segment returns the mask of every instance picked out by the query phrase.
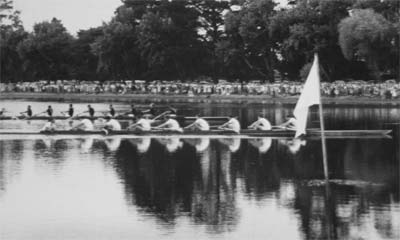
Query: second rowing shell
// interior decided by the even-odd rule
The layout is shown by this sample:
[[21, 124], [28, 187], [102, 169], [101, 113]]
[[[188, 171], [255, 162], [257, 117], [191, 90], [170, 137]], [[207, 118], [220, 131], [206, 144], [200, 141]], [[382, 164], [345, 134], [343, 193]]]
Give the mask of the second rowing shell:
[[[51, 117], [47, 116], [34, 116], [30, 117], [24, 116], [19, 116], [15, 117], [9, 116], [0, 116], [0, 120], [12, 120], [16, 119], [23, 120], [47, 120]], [[228, 121], [229, 119], [228, 117], [218, 116], [214, 117], [210, 116], [202, 117], [202, 118], [208, 121]], [[177, 116], [176, 119], [180, 121], [193, 121], [197, 118], [194, 116]], [[105, 118], [105, 116], [96, 116], [92, 117], [86, 116], [75, 116], [71, 119], [79, 119], [88, 118], [92, 120], [100, 119], [101, 118]], [[115, 116], [114, 119], [121, 120], [131, 120], [134, 118], [130, 116]], [[68, 116], [54, 116], [50, 118], [52, 118], [56, 120], [65, 120], [70, 119], [72, 118]]]

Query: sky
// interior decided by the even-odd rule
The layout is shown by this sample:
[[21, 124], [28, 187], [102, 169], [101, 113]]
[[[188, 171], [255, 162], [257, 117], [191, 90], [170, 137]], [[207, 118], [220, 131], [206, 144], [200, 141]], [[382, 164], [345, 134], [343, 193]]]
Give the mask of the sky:
[[75, 35], [79, 30], [99, 26], [104, 22], [108, 22], [114, 14], [115, 9], [122, 4], [121, 0], [14, 0], [14, 8], [21, 11], [21, 19], [26, 30], [31, 31], [35, 23], [41, 22], [46, 20], [50, 20], [54, 17], [60, 19], [69, 32]]
[[[122, 4], [122, 0], [14, 0], [14, 9], [22, 11], [20, 16], [24, 26], [27, 31], [31, 31], [35, 23], [41, 22], [46, 20], [50, 20], [54, 17], [61, 20], [64, 25], [70, 33], [75, 35], [80, 30], [99, 26], [104, 22], [108, 22], [112, 17], [116, 8]], [[275, 0], [278, 2], [284, 3], [288, 0]]]

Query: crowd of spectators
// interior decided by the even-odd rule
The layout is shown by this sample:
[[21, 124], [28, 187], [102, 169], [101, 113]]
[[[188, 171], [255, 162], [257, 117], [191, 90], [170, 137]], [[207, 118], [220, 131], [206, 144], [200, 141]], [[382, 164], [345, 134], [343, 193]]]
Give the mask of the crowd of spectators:
[[[217, 83], [213, 83], [209, 81], [190, 82], [170, 81], [155, 81], [147, 82], [142, 80], [114, 82], [116, 81], [96, 82], [81, 81], [69, 80], [53, 81], [23, 82], [15, 83], [0, 83], [0, 92], [27, 92], [50, 93], [72, 93], [95, 94], [103, 93], [120, 94], [146, 94], [169, 95], [186, 95], [190, 96], [201, 95], [264, 95], [274, 97], [300, 95], [303, 84], [302, 82], [286, 82], [264, 83], [260, 81], [238, 82], [229, 82], [221, 80]], [[390, 99], [399, 97], [400, 91], [400, 83], [393, 80], [389, 80], [379, 83], [357, 80], [359, 81], [335, 81], [331, 83], [325, 82], [321, 83], [321, 95], [334, 97], [343, 96], [355, 96], [378, 97]]]

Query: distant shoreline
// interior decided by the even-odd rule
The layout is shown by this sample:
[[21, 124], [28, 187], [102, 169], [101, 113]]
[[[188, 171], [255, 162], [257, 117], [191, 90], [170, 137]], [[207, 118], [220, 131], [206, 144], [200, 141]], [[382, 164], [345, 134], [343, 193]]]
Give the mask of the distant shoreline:
[[[134, 102], [140, 102], [144, 103], [148, 102], [165, 103], [248, 103], [271, 104], [294, 104], [297, 102], [298, 96], [286, 96], [274, 97], [262, 95], [197, 95], [193, 96], [183, 95], [142, 94], [112, 94], [108, 93], [96, 94], [68, 93], [29, 93], [25, 92], [11, 93], [0, 93], [0, 100], [24, 100], [47, 101], [72, 102], [123, 102], [127, 103]], [[360, 106], [396, 106], [400, 105], [400, 98], [394, 99], [383, 99], [375, 97], [342, 96], [344, 97], [323, 97], [322, 100], [324, 104]]]

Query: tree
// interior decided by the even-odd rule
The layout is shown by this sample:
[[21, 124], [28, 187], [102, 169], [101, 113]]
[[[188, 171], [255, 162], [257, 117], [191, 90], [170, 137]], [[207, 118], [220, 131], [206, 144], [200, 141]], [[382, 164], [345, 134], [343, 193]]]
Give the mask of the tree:
[[339, 25], [339, 42], [344, 56], [348, 59], [358, 58], [365, 61], [368, 67], [371, 72], [371, 76], [380, 81], [380, 72], [383, 66], [382, 64], [389, 54], [391, 47], [391, 41], [393, 40], [394, 36], [393, 26], [381, 15], [370, 9], [365, 10], [354, 10], [352, 16], [346, 18], [341, 21]]
[[33, 32], [29, 34], [27, 38], [19, 44], [18, 51], [23, 60], [23, 69], [31, 76], [31, 80], [47, 79], [48, 80], [69, 79], [71, 70], [71, 45], [73, 38], [67, 31], [59, 19], [54, 18], [50, 21], [45, 21], [34, 25]]
[[77, 38], [72, 42], [71, 49], [71, 69], [71, 78], [75, 79], [96, 80], [106, 79], [110, 75], [104, 74], [97, 74], [97, 70], [98, 58], [92, 51], [91, 46], [95, 41], [99, 37], [102, 35], [102, 28], [100, 27], [84, 30], [78, 31]]
[[148, 75], [149, 78], [165, 78], [169, 79], [178, 78], [182, 80], [195, 77], [198, 73], [197, 70], [202, 58], [202, 51], [197, 30], [198, 26], [198, 13], [193, 9], [189, 8], [185, 2], [179, 1], [173, 1], [171, 2], [164, 2], [156, 8], [144, 14], [140, 22], [136, 28], [138, 39], [138, 44], [142, 57], [146, 62], [149, 70]]
[[198, 0], [188, 1], [189, 7], [195, 8], [198, 12], [199, 18], [198, 16], [199, 26], [198, 31], [200, 32], [200, 36], [203, 44], [203, 47], [207, 54], [204, 57], [208, 59], [204, 62], [206, 68], [209, 69], [214, 82], [216, 82], [221, 74], [223, 62], [221, 60], [218, 56], [219, 53], [217, 52], [221, 46], [220, 42], [224, 39], [226, 35], [224, 29], [224, 17], [223, 13], [229, 10], [232, 4], [235, 4], [235, 1], [218, 1]]
[[322, 65], [331, 79], [342, 77], [347, 73], [344, 70], [347, 63], [342, 54], [337, 41], [338, 37], [337, 25], [343, 17], [349, 16], [347, 10], [352, 4], [352, 0], [312, 0], [308, 1], [299, 1], [295, 6], [280, 11], [271, 18], [270, 35], [273, 40], [275, 50], [279, 56], [278, 69], [290, 79], [298, 79], [300, 69], [306, 64], [312, 61], [313, 56], [315, 52], [319, 53]]
[[27, 33], [24, 29], [19, 17], [20, 11], [13, 11], [13, 5], [12, 1], [0, 0], [0, 79], [3, 81], [19, 81], [23, 79], [24, 75], [22, 69], [22, 60], [18, 54], [17, 49], [17, 45], [27, 37]]
[[115, 80], [131, 79], [140, 76], [141, 70], [141, 66], [139, 53], [136, 42], [137, 40], [134, 27], [128, 23], [119, 22], [115, 18], [111, 22], [104, 24], [101, 29], [102, 31], [101, 35], [97, 37], [93, 44], [91, 45], [92, 51], [98, 58], [98, 66], [97, 71], [99, 74], [108, 75]]
[[400, 1], [396, 0], [387, 0], [383, 1], [379, 0], [357, 0], [352, 7], [355, 9], [373, 9], [377, 13], [381, 14], [387, 20], [391, 23], [396, 32], [389, 55], [387, 55], [385, 63], [386, 71], [389, 75], [385, 74], [386, 76], [391, 78], [395, 75], [397, 75], [397, 78], [400, 79], [400, 21]]
[[[272, 50], [272, 43], [269, 34], [270, 17], [274, 14], [275, 3], [271, 0], [258, 0], [254, 1], [244, 1], [238, 11], [233, 10], [226, 14], [225, 21], [225, 25], [227, 37], [225, 41], [219, 45], [219, 52], [227, 54], [223, 58], [226, 64], [234, 66], [242, 63], [241, 68], [247, 68], [248, 72], [247, 77], [258, 77], [266, 80], [273, 81], [274, 77], [273, 65], [274, 65], [275, 54]], [[236, 71], [237, 76], [245, 74]], [[232, 73], [232, 68], [227, 71]]]

